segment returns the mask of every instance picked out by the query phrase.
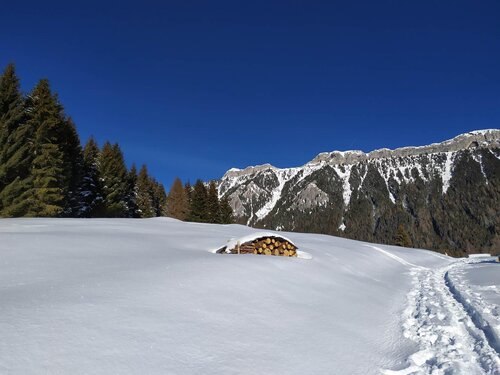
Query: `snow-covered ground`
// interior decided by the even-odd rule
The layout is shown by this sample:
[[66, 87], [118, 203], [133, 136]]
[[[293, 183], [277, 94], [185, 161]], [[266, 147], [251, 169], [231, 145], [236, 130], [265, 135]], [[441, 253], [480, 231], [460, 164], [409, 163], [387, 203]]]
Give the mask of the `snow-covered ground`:
[[0, 219], [0, 374], [391, 374], [429, 373], [500, 374], [498, 339], [499, 264], [470, 263], [466, 260], [455, 260], [429, 251], [370, 244], [322, 235], [283, 233], [312, 259], [265, 256], [214, 254], [209, 251], [221, 247], [232, 238], [251, 234], [254, 230], [245, 226], [185, 223], [162, 218], [145, 220], [109, 219]]
[[[500, 374], [500, 350], [499, 343], [500, 323], [497, 308], [493, 306], [479, 293], [472, 293], [469, 289], [469, 283], [462, 275], [474, 269], [481, 264], [465, 259], [460, 259], [443, 266], [431, 268], [415, 267], [410, 271], [413, 276], [413, 287], [408, 296], [407, 307], [404, 313], [404, 335], [419, 344], [419, 350], [410, 356], [409, 361], [411, 365], [406, 369], [399, 371], [385, 371], [386, 374]], [[483, 274], [477, 277], [488, 284], [497, 282], [500, 271], [500, 263], [490, 263], [491, 267], [496, 267], [496, 274]]]

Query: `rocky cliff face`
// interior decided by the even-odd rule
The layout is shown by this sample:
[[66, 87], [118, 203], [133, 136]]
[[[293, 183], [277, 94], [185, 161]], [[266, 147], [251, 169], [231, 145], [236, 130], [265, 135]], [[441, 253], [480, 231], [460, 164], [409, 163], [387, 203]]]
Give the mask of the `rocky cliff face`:
[[394, 243], [397, 229], [401, 226], [409, 235], [414, 247], [435, 249], [453, 255], [462, 255], [468, 252], [500, 252], [500, 130], [492, 129], [463, 134], [451, 140], [422, 147], [407, 147], [394, 150], [384, 149], [369, 152], [355, 151], [322, 153], [302, 167], [281, 169], [268, 165], [229, 170], [219, 182], [219, 195], [228, 195], [238, 221], [252, 226], [279, 230], [324, 233], [355, 239], [390, 244]]

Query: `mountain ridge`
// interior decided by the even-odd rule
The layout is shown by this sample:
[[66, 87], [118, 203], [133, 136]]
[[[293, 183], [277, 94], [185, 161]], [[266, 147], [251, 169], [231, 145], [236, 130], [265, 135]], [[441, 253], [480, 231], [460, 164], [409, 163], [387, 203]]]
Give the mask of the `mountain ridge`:
[[[416, 146], [404, 146], [393, 149], [387, 148], [381, 148], [366, 152], [359, 150], [347, 150], [343, 151], [337, 150], [322, 152], [318, 154], [308, 162], [302, 165], [302, 167], [308, 164], [320, 162], [327, 159], [331, 155], [338, 155], [342, 157], [354, 155], [363, 155], [370, 158], [388, 157], [386, 156], [381, 156], [385, 153], [393, 153], [413, 151], [421, 153], [426, 152], [432, 148], [447, 147], [452, 148], [462, 144], [468, 140], [476, 141], [480, 139], [483, 143], [494, 144], [497, 148], [500, 144], [500, 129], [483, 129], [460, 134], [450, 139], [440, 142], [433, 143], [428, 145]], [[250, 172], [256, 170], [268, 168], [281, 169], [287, 169], [295, 167], [286, 167], [282, 168], [274, 166], [268, 162], [262, 165], [248, 166], [242, 169], [234, 167], [230, 168], [224, 175], [222, 179], [229, 173], [229, 175], [246, 171]], [[457, 148], [446, 151], [455, 151], [460, 148]], [[440, 152], [438, 151], [430, 151], [431, 152]]]
[[[436, 249], [450, 248], [454, 251], [488, 250], [500, 243], [497, 231], [500, 223], [494, 218], [500, 198], [499, 186], [500, 170], [500, 129], [484, 129], [461, 134], [449, 140], [429, 145], [404, 147], [393, 149], [379, 149], [366, 153], [362, 151], [334, 151], [321, 153], [301, 167], [279, 168], [267, 164], [239, 169], [233, 168], [226, 172], [219, 182], [219, 195], [228, 196], [238, 222], [258, 227], [281, 230], [310, 231], [343, 236], [356, 239], [393, 243], [390, 237], [391, 226], [405, 225], [410, 233], [414, 234], [417, 225], [421, 233], [422, 219], [414, 210], [417, 199], [419, 208], [426, 205], [433, 206], [426, 218], [430, 228], [442, 240], [421, 241], [422, 234], [412, 236], [414, 245]], [[436, 206], [442, 206], [444, 201], [453, 206], [461, 203], [453, 201], [453, 194], [460, 195], [459, 202], [469, 202], [474, 211], [481, 211], [481, 205], [476, 200], [489, 205], [490, 214], [486, 215], [478, 213], [473, 215], [477, 229], [487, 228], [491, 235], [482, 235], [486, 239], [479, 245], [470, 243], [470, 238], [457, 242], [440, 233], [441, 227], [447, 227], [448, 223], [437, 224], [434, 219]], [[461, 217], [469, 215], [470, 207], [454, 207], [451, 212]], [[316, 225], [305, 223], [307, 215], [313, 212], [317, 215], [312, 220], [328, 222]], [[353, 216], [351, 211], [359, 204], [364, 207], [359, 214]], [[379, 231], [380, 219], [387, 222], [382, 226], [387, 233], [383, 237]], [[362, 214], [373, 217], [369, 221], [358, 216]], [[364, 235], [352, 231], [359, 228]], [[481, 225], [476, 216], [482, 216]], [[465, 183], [475, 186], [461, 186]], [[453, 193], [448, 195], [451, 186]]]

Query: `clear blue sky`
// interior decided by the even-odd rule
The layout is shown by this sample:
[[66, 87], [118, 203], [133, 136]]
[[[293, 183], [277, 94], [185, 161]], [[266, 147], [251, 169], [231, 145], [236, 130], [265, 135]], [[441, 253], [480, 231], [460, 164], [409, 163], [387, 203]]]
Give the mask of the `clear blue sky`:
[[0, 13], [0, 65], [15, 61], [24, 91], [29, 91], [40, 77], [47, 77], [76, 124], [84, 142], [92, 133], [101, 143], [107, 139], [120, 142], [128, 163], [147, 164], [154, 175], [169, 188], [175, 175], [187, 180], [219, 178], [227, 169], [269, 162], [280, 167], [301, 165], [323, 151], [354, 149], [369, 151], [376, 148], [426, 144], [446, 139], [473, 129], [498, 128], [500, 121], [500, 4], [499, 0], [443, 1], [189, 1], [59, 1], [28, 1], [3, 2]]

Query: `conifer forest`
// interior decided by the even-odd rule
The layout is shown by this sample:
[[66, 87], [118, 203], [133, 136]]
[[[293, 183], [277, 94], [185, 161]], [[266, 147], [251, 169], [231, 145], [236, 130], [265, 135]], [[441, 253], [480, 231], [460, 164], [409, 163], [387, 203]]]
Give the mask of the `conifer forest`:
[[168, 195], [164, 186], [149, 173], [145, 164], [138, 171], [134, 165], [128, 168], [119, 144], [107, 141], [100, 146], [93, 136], [82, 146], [75, 124], [70, 117], [66, 114], [57, 94], [53, 92], [47, 79], [41, 79], [28, 94], [23, 95], [14, 64], [8, 64], [0, 78], [0, 217], [74, 217], [89, 218], [94, 217], [141, 218], [167, 216], [190, 221], [220, 223], [229, 223], [233, 221], [231, 207], [226, 199], [219, 200], [215, 183], [207, 185], [199, 179], [193, 187], [188, 183], [184, 184], [176, 178]]

